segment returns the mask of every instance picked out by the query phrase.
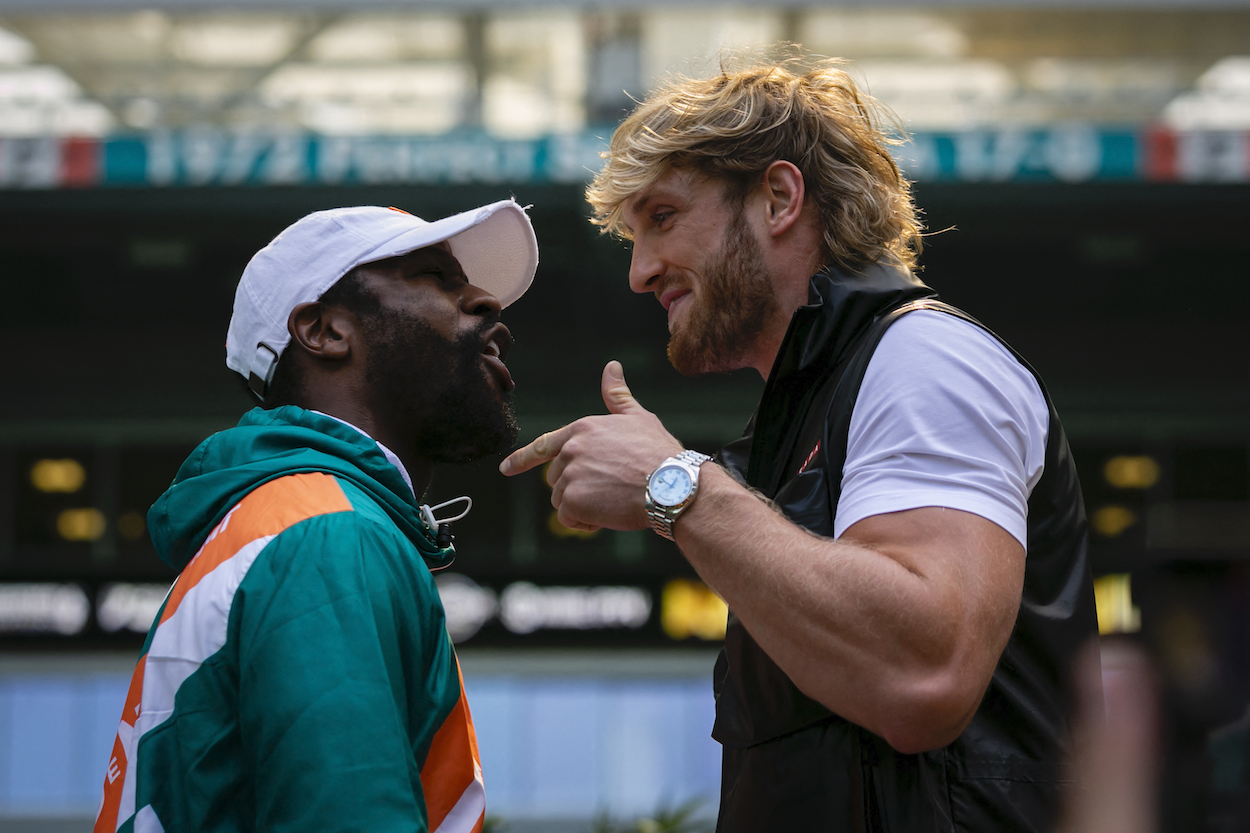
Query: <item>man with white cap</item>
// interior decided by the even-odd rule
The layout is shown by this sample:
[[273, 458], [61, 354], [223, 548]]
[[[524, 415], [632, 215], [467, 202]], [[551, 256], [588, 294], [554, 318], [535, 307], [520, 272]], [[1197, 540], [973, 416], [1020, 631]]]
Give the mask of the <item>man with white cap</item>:
[[291, 225], [251, 260], [240, 281], [226, 343], [228, 366], [242, 375], [262, 406], [198, 447], [147, 516], [156, 551], [180, 574], [155, 620], [133, 677], [110, 759], [95, 830], [380, 830], [481, 831], [485, 798], [476, 740], [455, 656], [430, 570], [448, 564], [455, 551], [430, 508], [419, 503], [434, 467], [510, 450], [517, 434], [507, 398], [514, 384], [504, 363], [511, 339], [499, 312], [526, 292], [537, 266], [537, 243], [523, 208], [505, 200], [432, 223], [393, 208], [357, 207], [316, 212]]

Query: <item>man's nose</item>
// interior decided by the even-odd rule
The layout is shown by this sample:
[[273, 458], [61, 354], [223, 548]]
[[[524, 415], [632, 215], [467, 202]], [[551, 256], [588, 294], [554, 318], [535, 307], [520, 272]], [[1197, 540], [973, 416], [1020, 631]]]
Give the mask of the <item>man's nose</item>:
[[498, 299], [488, 291], [472, 284], [467, 284], [465, 290], [461, 296], [461, 310], [466, 314], [485, 317], [499, 317], [502, 307]]
[[629, 273], [629, 285], [634, 292], [641, 293], [653, 292], [664, 268], [661, 259], [656, 256], [654, 248], [641, 243], [635, 240], [631, 252], [631, 263]]

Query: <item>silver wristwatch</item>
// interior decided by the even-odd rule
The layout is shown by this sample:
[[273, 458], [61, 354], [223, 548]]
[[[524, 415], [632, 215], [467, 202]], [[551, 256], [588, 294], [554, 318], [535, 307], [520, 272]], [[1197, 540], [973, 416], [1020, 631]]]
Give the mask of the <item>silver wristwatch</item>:
[[693, 503], [697, 492], [700, 466], [713, 458], [692, 450], [684, 450], [675, 456], [667, 458], [648, 477], [645, 495], [645, 505], [647, 516], [654, 531], [669, 540], [673, 540], [673, 524], [677, 517]]

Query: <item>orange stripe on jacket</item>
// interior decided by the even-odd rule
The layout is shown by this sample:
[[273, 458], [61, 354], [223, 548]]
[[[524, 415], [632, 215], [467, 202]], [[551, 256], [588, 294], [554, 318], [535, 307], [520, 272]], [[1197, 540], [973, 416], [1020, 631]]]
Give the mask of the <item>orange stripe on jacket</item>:
[[[94, 828], [92, 833], [114, 833], [117, 827], [118, 815], [127, 770], [128, 760], [120, 734], [116, 736], [105, 777], [103, 799]], [[132, 676], [121, 718], [132, 730], [140, 712], [140, 703], [146, 660], [145, 656], [140, 658]]]
[[[475, 780], [480, 766], [480, 757], [474, 728], [463, 686], [463, 678], [457, 658], [456, 662], [461, 696], [433, 738], [420, 775], [427, 808], [429, 830], [436, 830]], [[475, 831], [481, 829], [483, 819], [479, 819]]]
[[162, 623], [171, 617], [186, 594], [206, 575], [237, 552], [249, 542], [268, 535], [275, 535], [303, 520], [328, 513], [352, 510], [352, 506], [333, 476], [321, 472], [285, 476], [265, 483], [245, 496], [219, 523], [196, 555], [179, 576], [161, 617]]

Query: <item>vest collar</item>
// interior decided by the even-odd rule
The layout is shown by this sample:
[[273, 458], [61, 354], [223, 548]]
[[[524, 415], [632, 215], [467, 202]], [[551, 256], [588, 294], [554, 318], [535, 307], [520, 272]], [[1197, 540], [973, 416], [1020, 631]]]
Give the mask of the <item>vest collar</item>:
[[937, 294], [903, 266], [895, 263], [873, 263], [855, 271], [829, 266], [810, 277], [808, 303], [795, 311], [772, 368], [759, 405], [744, 436], [721, 452], [726, 465], [746, 475], [748, 482], [757, 487], [768, 462], [788, 448], [787, 430], [795, 427], [807, 409], [821, 382], [839, 369], [852, 355], [857, 342], [881, 313], [919, 298], [936, 298]]
[[812, 276], [809, 282], [808, 303], [795, 312], [773, 366], [764, 397], [768, 398], [767, 388], [799, 383], [810, 374], [821, 376], [848, 356], [849, 350], [880, 314], [899, 305], [921, 298], [936, 298], [936, 293], [903, 267], [895, 264], [873, 263], [856, 272], [828, 266]]

